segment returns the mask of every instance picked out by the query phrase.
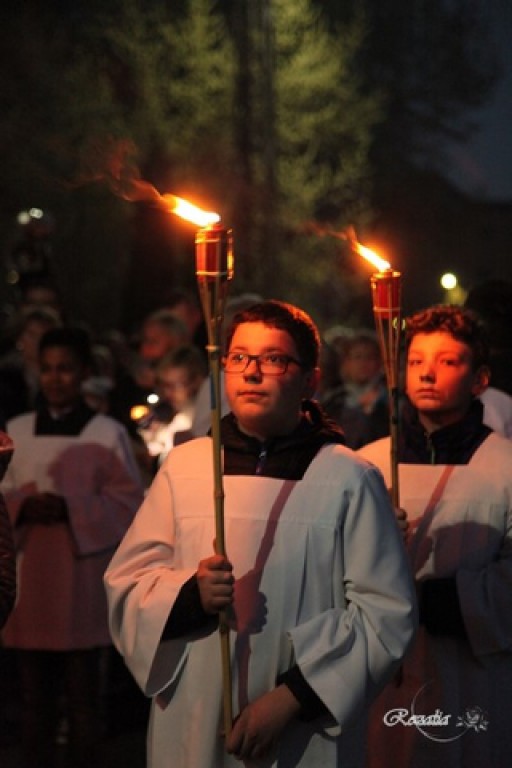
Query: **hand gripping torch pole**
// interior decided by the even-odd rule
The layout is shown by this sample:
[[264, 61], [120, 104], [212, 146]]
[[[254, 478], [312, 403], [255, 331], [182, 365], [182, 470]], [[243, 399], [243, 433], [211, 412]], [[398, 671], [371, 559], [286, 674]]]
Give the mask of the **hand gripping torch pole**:
[[391, 451], [390, 459], [391, 463], [391, 497], [394, 507], [399, 508], [398, 446], [399, 428], [399, 378], [400, 342], [402, 329], [401, 306], [401, 274], [391, 269], [386, 269], [372, 275], [371, 282], [374, 316], [382, 356], [384, 364], [389, 396]]
[[[222, 350], [222, 327], [228, 284], [233, 275], [233, 254], [231, 230], [226, 230], [219, 224], [213, 224], [198, 230], [195, 237], [196, 260], [196, 276], [208, 333], [208, 343], [207, 348], [209, 364], [214, 482], [215, 525], [216, 535], [216, 553], [226, 557], [224, 521], [224, 499], [220, 427], [221, 413], [221, 399], [220, 370]], [[229, 633], [226, 611], [222, 610], [219, 615], [223, 685], [224, 736], [231, 732], [233, 718], [232, 701], [231, 664]]]

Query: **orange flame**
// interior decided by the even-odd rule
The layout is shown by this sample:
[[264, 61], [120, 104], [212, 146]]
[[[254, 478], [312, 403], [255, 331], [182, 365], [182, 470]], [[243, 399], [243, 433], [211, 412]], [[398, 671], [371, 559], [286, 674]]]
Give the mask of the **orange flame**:
[[130, 202], [149, 202], [168, 211], [201, 228], [220, 222], [220, 217], [217, 213], [205, 211], [191, 203], [170, 193], [160, 194], [152, 184], [140, 179], [131, 178], [116, 184], [115, 192]]
[[339, 232], [315, 223], [311, 222], [304, 226], [304, 231], [321, 236], [329, 235], [338, 239], [347, 241], [353, 251], [357, 253], [379, 270], [381, 273], [391, 269], [390, 263], [381, 257], [374, 251], [358, 242], [354, 228], [350, 227], [346, 230]]
[[220, 217], [217, 213], [205, 211], [201, 209], [189, 202], [179, 197], [169, 194], [165, 194], [161, 196], [170, 211], [174, 214], [189, 222], [194, 224], [199, 227], [207, 227], [220, 221]]
[[349, 228], [346, 233], [346, 238], [349, 242], [352, 249], [381, 272], [383, 272], [391, 269], [390, 263], [381, 257], [374, 251], [358, 242], [353, 228]]
[[375, 252], [369, 248], [361, 244], [356, 241], [353, 245], [355, 251], [371, 264], [377, 268], [381, 272], [391, 269], [390, 263], [381, 257]]
[[93, 182], [104, 182], [109, 186], [113, 193], [130, 202], [146, 202], [158, 207], [202, 228], [220, 222], [220, 217], [217, 213], [205, 211], [189, 202], [171, 194], [161, 194], [151, 183], [140, 178], [139, 171], [134, 160], [136, 153], [136, 147], [129, 139], [119, 140], [110, 138], [106, 140], [99, 140], [92, 138], [82, 161], [82, 170], [77, 181], [69, 186]]
[[138, 421], [146, 417], [149, 413], [149, 407], [146, 405], [136, 405], [131, 407], [130, 412], [130, 419], [134, 421]]

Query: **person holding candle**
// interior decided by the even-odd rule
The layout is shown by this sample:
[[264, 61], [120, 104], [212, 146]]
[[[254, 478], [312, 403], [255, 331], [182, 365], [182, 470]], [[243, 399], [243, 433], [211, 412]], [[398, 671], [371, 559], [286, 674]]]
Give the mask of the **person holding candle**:
[[[221, 421], [225, 499], [225, 535], [227, 558], [215, 553], [210, 437], [198, 438], [174, 449], [168, 456], [105, 574], [113, 639], [141, 688], [153, 699], [148, 738], [148, 765], [152, 768], [232, 768], [242, 763], [246, 766], [361, 766], [366, 714], [370, 701], [398, 666], [414, 635], [416, 615], [415, 598], [401, 537], [380, 473], [344, 446], [341, 432], [310, 399], [318, 384], [319, 335], [311, 319], [296, 307], [277, 301], [263, 301], [236, 315], [228, 334], [224, 364], [225, 387], [231, 410]], [[222, 735], [222, 675], [217, 628], [219, 610], [227, 612], [231, 631], [232, 695], [236, 717], [229, 733]]]
[[[407, 548], [419, 598], [420, 627], [416, 642], [404, 662], [399, 679], [387, 686], [373, 707], [368, 747], [367, 768], [416, 768], [438, 765], [448, 768], [504, 768], [510, 764], [512, 737], [509, 721], [512, 699], [512, 442], [491, 430], [483, 421], [483, 406], [479, 398], [489, 382], [488, 345], [482, 324], [468, 309], [439, 306], [417, 313], [406, 321], [406, 395], [398, 444], [400, 505], [407, 514]], [[360, 455], [376, 464], [390, 481], [389, 438], [361, 448]]]

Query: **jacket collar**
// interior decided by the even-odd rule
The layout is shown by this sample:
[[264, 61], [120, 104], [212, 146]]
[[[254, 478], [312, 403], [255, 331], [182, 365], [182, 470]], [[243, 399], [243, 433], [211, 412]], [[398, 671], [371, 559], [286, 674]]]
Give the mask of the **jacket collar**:
[[461, 420], [428, 434], [419, 420], [417, 411], [408, 400], [405, 402], [402, 415], [402, 429], [400, 437], [399, 460], [403, 463], [458, 464], [467, 464], [475, 451], [492, 431], [489, 427], [483, 424], [483, 405], [480, 400], [474, 398], [467, 413]]

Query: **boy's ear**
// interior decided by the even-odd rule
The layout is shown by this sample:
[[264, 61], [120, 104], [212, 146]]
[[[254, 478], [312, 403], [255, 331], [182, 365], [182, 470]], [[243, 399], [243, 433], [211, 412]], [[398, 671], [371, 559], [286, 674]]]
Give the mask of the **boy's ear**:
[[490, 381], [490, 369], [486, 366], [482, 366], [476, 371], [472, 389], [472, 394], [476, 397], [483, 393], [488, 386]]

